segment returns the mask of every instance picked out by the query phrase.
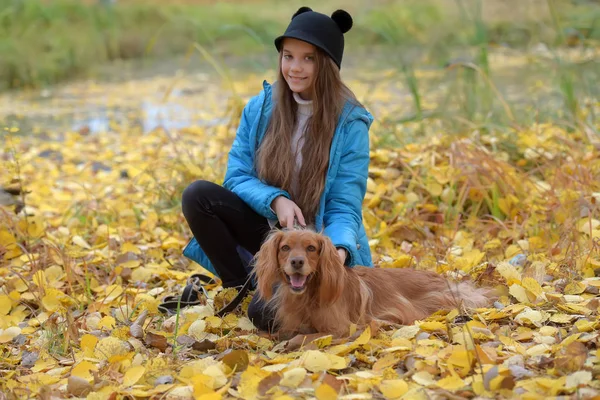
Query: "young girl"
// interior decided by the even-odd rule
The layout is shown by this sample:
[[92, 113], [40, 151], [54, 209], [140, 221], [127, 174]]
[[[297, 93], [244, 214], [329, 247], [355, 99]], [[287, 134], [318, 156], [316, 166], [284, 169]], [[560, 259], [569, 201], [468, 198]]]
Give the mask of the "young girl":
[[[272, 227], [292, 228], [295, 223], [322, 231], [331, 239], [346, 266], [373, 264], [362, 218], [362, 203], [365, 196], [369, 162], [369, 129], [373, 119], [341, 80], [340, 71], [344, 47], [344, 35], [352, 26], [352, 18], [346, 11], [337, 10], [330, 17], [302, 6], [294, 15], [284, 34], [274, 41], [279, 54], [279, 78], [272, 86], [264, 82], [264, 89], [245, 106], [239, 127], [230, 152], [223, 186], [203, 180], [193, 182], [182, 194], [182, 210], [194, 237], [184, 250], [184, 255], [220, 277], [223, 287], [236, 287], [245, 283], [249, 274], [236, 250], [240, 246], [255, 255]], [[248, 313], [258, 329], [271, 330], [272, 314], [254, 295]]]

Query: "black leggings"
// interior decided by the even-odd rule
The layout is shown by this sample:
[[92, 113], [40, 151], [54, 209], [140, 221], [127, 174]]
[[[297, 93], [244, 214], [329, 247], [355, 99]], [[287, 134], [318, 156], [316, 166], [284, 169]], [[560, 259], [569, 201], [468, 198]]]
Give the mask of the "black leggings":
[[[238, 245], [244, 248], [254, 255], [259, 249], [270, 229], [267, 219], [255, 212], [240, 198], [234, 193], [214, 183], [203, 180], [199, 180], [188, 186], [184, 191], [182, 197], [182, 211], [194, 236], [214, 267], [222, 281], [223, 287], [232, 287], [244, 285], [250, 271], [246, 271], [236, 249]], [[248, 316], [257, 328], [268, 331], [273, 331], [274, 311], [265, 306], [255, 293], [248, 309]]]

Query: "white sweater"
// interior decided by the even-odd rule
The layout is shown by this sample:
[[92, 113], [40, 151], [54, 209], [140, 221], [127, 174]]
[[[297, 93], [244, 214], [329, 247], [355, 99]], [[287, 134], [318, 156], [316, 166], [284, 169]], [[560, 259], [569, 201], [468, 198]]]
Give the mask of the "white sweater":
[[296, 193], [297, 185], [297, 181], [300, 169], [302, 165], [302, 149], [305, 139], [304, 135], [307, 121], [312, 115], [312, 100], [303, 100], [295, 91], [293, 94], [298, 105], [297, 116], [297, 122], [291, 143], [292, 154], [294, 154], [296, 159], [296, 165], [292, 182], [292, 192]]
[[[304, 144], [304, 135], [307, 121], [312, 115], [312, 100], [305, 100], [300, 97], [298, 93], [294, 92], [293, 94], [294, 98], [298, 105], [297, 116], [297, 123], [291, 141], [291, 146], [292, 154], [294, 154], [296, 159], [296, 163], [292, 180], [292, 192], [295, 192], [297, 188], [299, 172], [302, 165], [302, 148]], [[271, 228], [279, 221], [276, 220], [269, 220], [269, 224]]]

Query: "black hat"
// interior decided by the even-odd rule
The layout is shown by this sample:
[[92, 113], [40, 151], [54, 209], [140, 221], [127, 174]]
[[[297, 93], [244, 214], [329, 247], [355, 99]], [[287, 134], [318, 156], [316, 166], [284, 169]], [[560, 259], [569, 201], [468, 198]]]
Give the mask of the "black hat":
[[336, 10], [330, 17], [324, 14], [312, 11], [310, 7], [301, 7], [292, 17], [291, 22], [283, 35], [276, 38], [275, 43], [276, 48], [280, 53], [282, 44], [284, 38], [295, 38], [309, 43], [323, 50], [332, 58], [340, 69], [344, 50], [344, 34], [351, 29], [353, 22], [352, 18], [349, 13], [343, 10]]

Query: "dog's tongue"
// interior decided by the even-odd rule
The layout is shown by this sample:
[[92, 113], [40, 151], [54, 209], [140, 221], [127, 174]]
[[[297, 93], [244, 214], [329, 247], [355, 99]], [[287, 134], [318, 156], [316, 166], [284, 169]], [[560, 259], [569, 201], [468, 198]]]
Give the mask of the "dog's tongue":
[[294, 274], [290, 276], [290, 280], [292, 287], [297, 288], [302, 288], [306, 281], [306, 276], [304, 275], [298, 274]]

